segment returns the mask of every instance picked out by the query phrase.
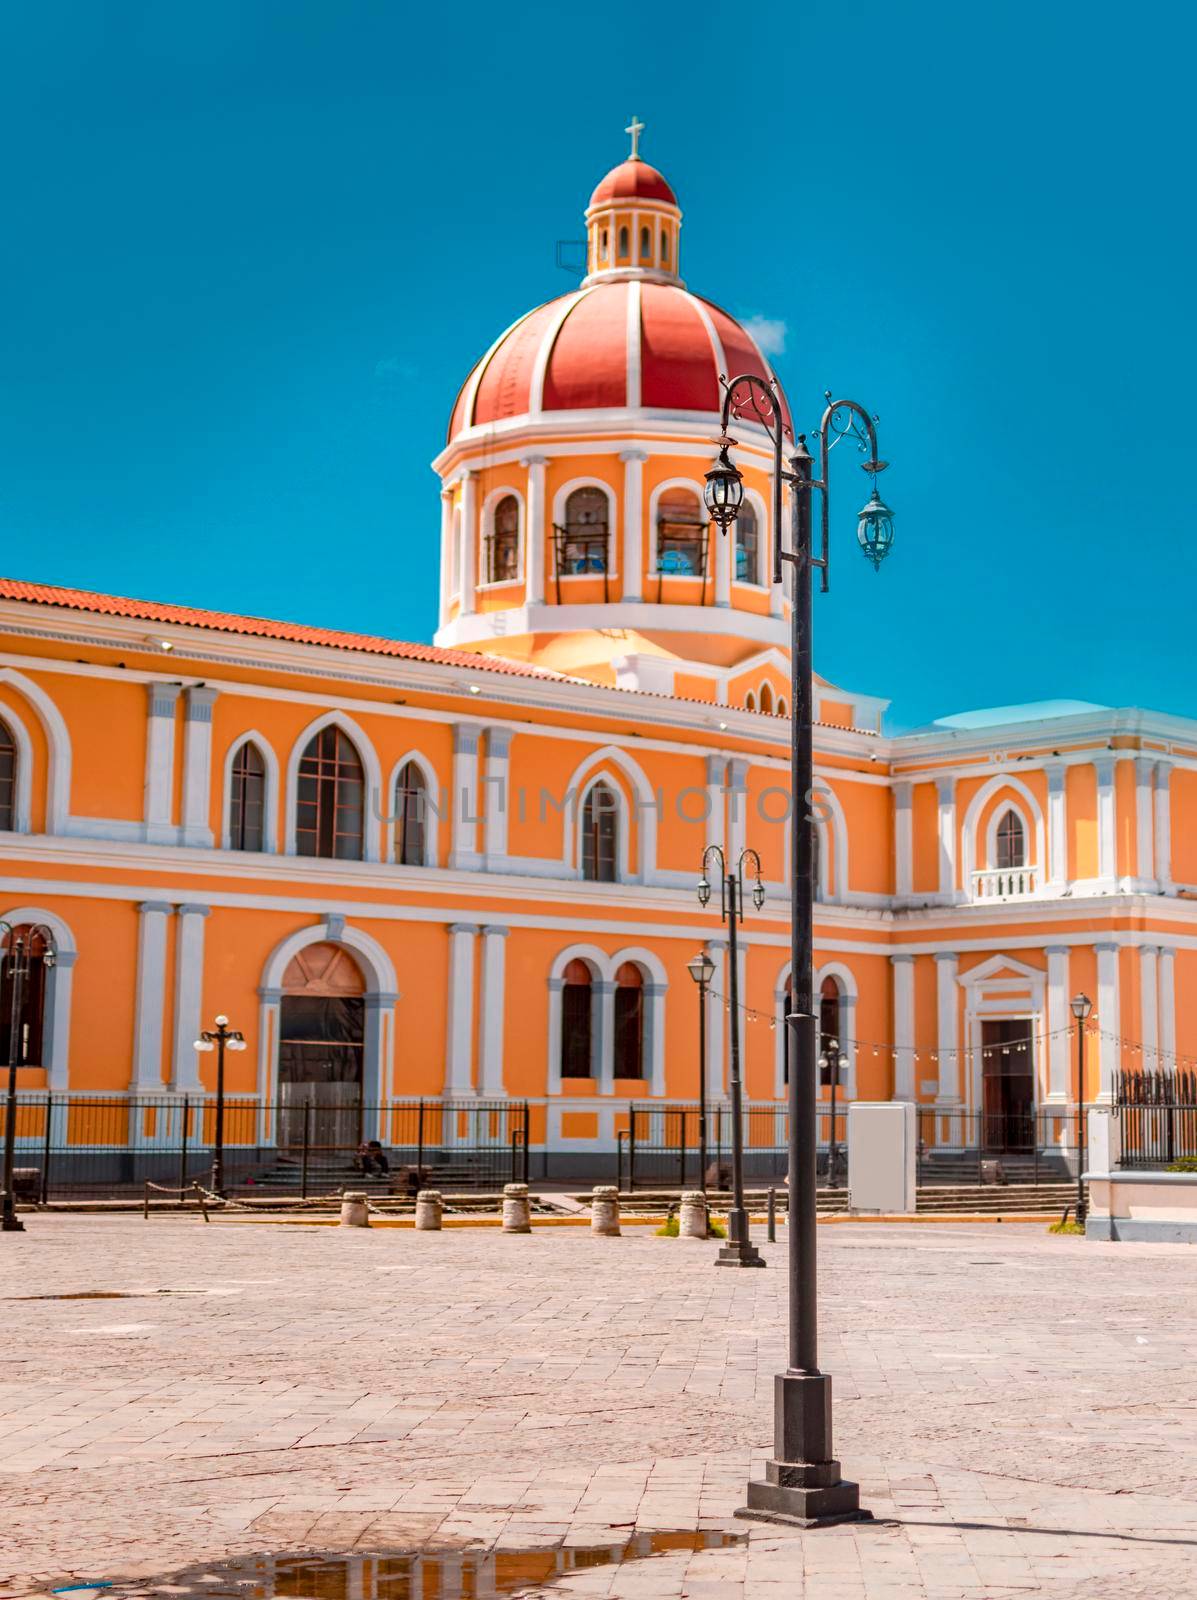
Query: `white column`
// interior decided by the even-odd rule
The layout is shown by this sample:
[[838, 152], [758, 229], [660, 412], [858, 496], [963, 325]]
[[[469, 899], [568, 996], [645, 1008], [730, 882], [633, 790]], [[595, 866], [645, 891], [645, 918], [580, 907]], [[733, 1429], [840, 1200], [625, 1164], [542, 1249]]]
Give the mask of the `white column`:
[[439, 625], [443, 627], [448, 623], [453, 574], [453, 544], [454, 522], [453, 489], [446, 487], [441, 489], [441, 540], [439, 582]]
[[857, 996], [845, 994], [840, 996], [840, 1038], [842, 1062], [840, 1075], [844, 1101], [854, 1099], [857, 1093], [856, 1052], [856, 1039], [857, 1033], [856, 1012]]
[[708, 755], [706, 759], [706, 789], [708, 805], [705, 842], [723, 846], [725, 837], [724, 779], [726, 774], [727, 762], [724, 756]]
[[479, 928], [473, 923], [452, 923], [448, 927], [450, 941], [449, 968], [448, 1020], [446, 1044], [446, 1072], [444, 1092], [446, 1096], [461, 1096], [473, 1093], [475, 936]]
[[480, 1091], [485, 1096], [504, 1096], [505, 956], [509, 929], [503, 926], [483, 925], [482, 932]]
[[474, 614], [476, 607], [478, 523], [477, 506], [477, 479], [475, 474], [467, 470], [462, 473], [461, 486], [462, 543], [460, 585], [460, 616]]
[[1175, 952], [1172, 948], [1161, 947], [1159, 951], [1158, 970], [1159, 1017], [1159, 1049], [1163, 1068], [1170, 1071], [1176, 1068]]
[[747, 801], [746, 778], [748, 767], [747, 761], [736, 758], [728, 763], [727, 781], [728, 797], [728, 832], [727, 855], [729, 865], [737, 861], [745, 846], [747, 815]]
[[623, 548], [622, 552], [623, 582], [622, 598], [626, 602], [640, 602], [643, 597], [643, 541], [644, 527], [643, 472], [648, 453], [637, 448], [619, 453], [624, 466], [623, 513]]
[[1047, 968], [1046, 1020], [1048, 1035], [1048, 1101], [1066, 1103], [1069, 1098], [1069, 1058], [1072, 1022], [1069, 1001], [1069, 948], [1065, 946], [1050, 946], [1046, 948]]
[[186, 689], [183, 767], [183, 799], [181, 840], [182, 844], [211, 848], [215, 839], [210, 824], [211, 758], [212, 748], [212, 708], [220, 690], [206, 686], [194, 686]]
[[1108, 1102], [1113, 1099], [1115, 1078], [1121, 1064], [1120, 1031], [1119, 948], [1117, 944], [1104, 943], [1096, 945], [1098, 985], [1097, 1006], [1097, 1025], [1099, 1029], [1099, 1101]]
[[732, 564], [735, 534], [735, 524], [727, 530], [715, 529], [713, 535], [715, 543], [715, 567], [714, 604], [718, 607], [729, 607], [731, 603], [731, 592]]
[[707, 1092], [712, 1099], [721, 1100], [726, 1094], [725, 1045], [727, 1031], [725, 1026], [726, 1012], [726, 997], [728, 992], [726, 955], [728, 947], [725, 940], [713, 940], [707, 942], [707, 950], [714, 965], [707, 998], [708, 1012], [706, 1021], [707, 1049]]
[[193, 1046], [202, 1026], [202, 999], [204, 964], [205, 925], [211, 909], [204, 905], [186, 903], [179, 906], [176, 939], [172, 1066], [172, 1087], [179, 1092], [192, 1093], [200, 1091], [199, 1057]]
[[363, 1105], [369, 1109], [363, 1131], [365, 1138], [381, 1138], [382, 1109], [394, 1095], [394, 1065], [395, 1006], [399, 996], [393, 992], [381, 991], [364, 996]]
[[147, 685], [148, 706], [144, 803], [144, 829], [146, 841], [153, 843], [177, 843], [178, 833], [172, 822], [174, 778], [176, 704], [181, 693], [181, 686], [173, 683], [152, 683]]
[[135, 997], [135, 1011], [131, 1092], [135, 1095], [157, 1093], [163, 1089], [163, 1034], [167, 952], [167, 920], [174, 910], [168, 902], [146, 901], [138, 906], [140, 919]]
[[1152, 757], [1140, 756], [1134, 760], [1136, 808], [1136, 858], [1134, 874], [1145, 892], [1155, 892], [1154, 827], [1154, 815], [1153, 774], [1156, 763]]
[[666, 1095], [665, 1050], [664, 1026], [666, 1010], [665, 1001], [666, 985], [650, 981], [644, 984], [643, 992], [645, 1009], [644, 1022], [645, 1030], [644, 1055], [648, 1068], [646, 1075], [649, 1079], [649, 1093], [657, 1099]]
[[449, 868], [456, 870], [478, 870], [482, 864], [478, 849], [478, 826], [480, 821], [478, 783], [479, 774], [478, 749], [480, 730], [478, 723], [456, 723], [453, 728], [453, 758]]
[[1066, 769], [1061, 762], [1047, 765], [1048, 791], [1047, 841], [1048, 861], [1046, 865], [1046, 874], [1049, 884], [1061, 889], [1068, 881], [1067, 845]]
[[1114, 777], [1115, 761], [1114, 755], [1100, 755], [1094, 762], [1098, 785], [1098, 877], [1104, 880], [1112, 880], [1116, 875], [1117, 865], [1116, 842], [1115, 791]]
[[1158, 988], [1159, 948], [1154, 946], [1141, 946], [1139, 952], [1140, 1012], [1141, 1019], [1140, 1040], [1144, 1068], [1151, 1071], [1158, 1071], [1161, 1065], [1159, 1058], [1159, 1003]]
[[960, 1066], [958, 1024], [959, 1007], [958, 954], [954, 952], [938, 952], [935, 956], [937, 981], [937, 1003], [938, 1105], [954, 1106], [960, 1104]]
[[509, 769], [509, 755], [512, 731], [504, 726], [490, 726], [486, 734], [486, 759], [483, 786], [485, 791], [483, 836], [484, 866], [487, 871], [501, 871], [507, 868], [508, 834], [511, 800]]
[[912, 782], [903, 779], [893, 785], [895, 858], [895, 893], [899, 899], [911, 896], [913, 892], [913, 849]]
[[544, 599], [546, 524], [546, 457], [531, 454], [521, 461], [528, 471], [524, 561], [525, 565], [525, 602], [527, 606], [540, 605]]
[[890, 956], [893, 977], [894, 1101], [915, 1101], [914, 1062], [914, 956], [901, 954]]
[[616, 984], [609, 980], [596, 980], [592, 985], [594, 1065], [592, 1069], [597, 1082], [599, 1095], [610, 1095], [614, 1088], [614, 1001]]
[[1161, 892], [1172, 893], [1174, 888], [1172, 876], [1171, 849], [1171, 804], [1170, 783], [1173, 763], [1166, 761], [1156, 761], [1154, 800], [1155, 816], [1154, 845], [1154, 874]]
[[939, 879], [938, 887], [940, 896], [950, 900], [955, 897], [957, 852], [956, 835], [956, 804], [955, 800], [956, 780], [954, 776], [946, 775], [936, 778], [938, 801]]

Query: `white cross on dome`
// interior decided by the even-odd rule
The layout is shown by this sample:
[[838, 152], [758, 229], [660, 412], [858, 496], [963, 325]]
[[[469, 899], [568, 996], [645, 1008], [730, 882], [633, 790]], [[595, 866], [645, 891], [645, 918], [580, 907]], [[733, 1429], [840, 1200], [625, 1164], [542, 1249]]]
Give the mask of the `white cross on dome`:
[[630, 135], [632, 140], [632, 146], [629, 160], [639, 160], [638, 147], [639, 134], [644, 130], [645, 126], [634, 113], [633, 118], [624, 131]]

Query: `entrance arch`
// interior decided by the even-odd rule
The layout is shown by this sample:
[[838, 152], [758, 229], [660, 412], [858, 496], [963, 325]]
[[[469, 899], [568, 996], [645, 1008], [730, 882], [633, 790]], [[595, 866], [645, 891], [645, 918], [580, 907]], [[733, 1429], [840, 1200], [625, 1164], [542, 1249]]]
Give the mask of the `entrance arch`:
[[349, 951], [328, 941], [306, 945], [292, 957], [284, 973], [280, 1008], [278, 1078], [280, 1113], [280, 1144], [302, 1144], [305, 1107], [311, 1107], [309, 1135], [316, 1146], [355, 1146], [361, 1141], [364, 1074], [364, 976]]

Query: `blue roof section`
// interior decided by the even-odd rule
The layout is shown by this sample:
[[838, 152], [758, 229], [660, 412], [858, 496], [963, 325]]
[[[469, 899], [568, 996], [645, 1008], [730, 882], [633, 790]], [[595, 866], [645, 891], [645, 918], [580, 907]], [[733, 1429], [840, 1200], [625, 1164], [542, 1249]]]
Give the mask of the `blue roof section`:
[[1109, 710], [1107, 706], [1077, 700], [1057, 699], [964, 712], [935, 720], [930, 727], [969, 730], [1002, 725], [1043, 721]]

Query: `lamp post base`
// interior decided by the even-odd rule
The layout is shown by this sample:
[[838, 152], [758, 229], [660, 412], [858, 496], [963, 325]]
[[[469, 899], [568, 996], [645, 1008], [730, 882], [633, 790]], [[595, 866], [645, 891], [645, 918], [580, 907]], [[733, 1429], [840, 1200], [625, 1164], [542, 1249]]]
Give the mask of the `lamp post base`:
[[750, 1241], [729, 1240], [720, 1249], [715, 1261], [715, 1266], [740, 1267], [764, 1267], [768, 1264]]
[[735, 1511], [738, 1518], [808, 1527], [840, 1522], [872, 1520], [872, 1513], [860, 1507], [858, 1485], [842, 1478], [839, 1461], [831, 1456], [831, 1380], [827, 1375], [787, 1372], [775, 1377], [775, 1458], [767, 1463], [765, 1478], [748, 1482], [746, 1505]]
[[14, 1215], [4, 1215], [0, 1223], [0, 1231], [7, 1232], [25, 1231], [25, 1227], [22, 1221]]

